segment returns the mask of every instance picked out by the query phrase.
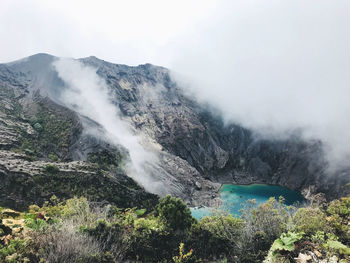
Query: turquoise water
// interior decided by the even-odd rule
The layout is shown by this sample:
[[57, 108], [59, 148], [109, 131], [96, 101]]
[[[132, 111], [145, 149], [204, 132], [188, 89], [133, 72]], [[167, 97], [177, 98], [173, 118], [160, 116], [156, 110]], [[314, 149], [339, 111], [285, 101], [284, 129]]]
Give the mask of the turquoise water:
[[[306, 200], [303, 197], [299, 192], [295, 191], [282, 187], [278, 186], [266, 185], [262, 184], [242, 185], [238, 185], [224, 184], [220, 191], [220, 195], [223, 202], [219, 209], [220, 210], [228, 211], [230, 214], [240, 216], [240, 211], [249, 199], [255, 199], [257, 206], [267, 201], [270, 197], [274, 197], [277, 199], [282, 195], [285, 199], [285, 205], [291, 205], [295, 203], [300, 203]], [[205, 207], [203, 208], [191, 208], [192, 214], [195, 218], [199, 219], [204, 216], [212, 214], [212, 209]]]

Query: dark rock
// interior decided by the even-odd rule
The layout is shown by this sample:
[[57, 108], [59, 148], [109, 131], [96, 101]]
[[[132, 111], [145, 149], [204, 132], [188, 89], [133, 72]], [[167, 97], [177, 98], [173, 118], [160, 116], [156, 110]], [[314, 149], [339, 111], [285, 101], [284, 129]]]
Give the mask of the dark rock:
[[[225, 124], [220, 115], [206, 105], [201, 105], [186, 95], [182, 90], [171, 78], [168, 69], [147, 64], [134, 67], [109, 63], [94, 57], [79, 60], [84, 64], [95, 67], [99, 76], [105, 80], [110, 90], [110, 98], [133, 128], [157, 144], [160, 162], [149, 167], [153, 175], [165, 183], [168, 189], [163, 189], [193, 204], [203, 203], [207, 205], [213, 204], [213, 197], [216, 201], [221, 183], [234, 183], [238, 184], [257, 183], [275, 184], [300, 191], [310, 196], [321, 192], [329, 199], [349, 194], [350, 188], [343, 186], [350, 181], [350, 169], [329, 172], [320, 141], [304, 141], [297, 135], [286, 140], [269, 140], [258, 138], [249, 130], [235, 124]], [[86, 162], [92, 154], [99, 153], [108, 159], [94, 158], [95, 164], [100, 165], [102, 160], [108, 161], [100, 166], [111, 178], [108, 182], [118, 189], [128, 189], [125, 194], [132, 194], [129, 184], [134, 187], [134, 182], [118, 169], [118, 165], [112, 161], [111, 156], [127, 158], [128, 151], [119, 145], [110, 145], [103, 135], [103, 127], [91, 120], [66, 107], [60, 99], [60, 94], [66, 87], [51, 66], [55, 57], [45, 54], [38, 54], [16, 63], [0, 64], [0, 98], [1, 102], [0, 109], [0, 150], [8, 151], [12, 148], [21, 149], [24, 133], [27, 144], [35, 140], [42, 145], [42, 131], [36, 131], [29, 125], [31, 117], [35, 117], [41, 109], [50, 112], [63, 123], [68, 122], [69, 128], [62, 138], [67, 138], [62, 146], [50, 140], [56, 136], [48, 136], [43, 146], [32, 152], [26, 150], [26, 157], [22, 157], [19, 163], [23, 164], [23, 158], [29, 158], [47, 161], [56, 155], [63, 164], [79, 160]], [[0, 175], [7, 180], [33, 176], [33, 172], [23, 166], [20, 172], [14, 165], [11, 169], [3, 164], [0, 168]], [[23, 202], [29, 188], [15, 188], [18, 192], [0, 186], [1, 197], [6, 196], [9, 203]], [[92, 128], [97, 131], [98, 136], [84, 132], [86, 127]], [[45, 120], [49, 120], [49, 114]]]

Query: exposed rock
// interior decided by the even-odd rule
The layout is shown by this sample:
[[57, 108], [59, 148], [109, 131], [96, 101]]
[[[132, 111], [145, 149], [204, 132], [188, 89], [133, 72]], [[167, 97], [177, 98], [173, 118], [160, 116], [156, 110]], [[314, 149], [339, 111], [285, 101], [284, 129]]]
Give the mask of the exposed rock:
[[[220, 116], [188, 97], [176, 83], [171, 80], [169, 70], [148, 64], [134, 67], [109, 63], [93, 57], [78, 60], [97, 69], [97, 73], [109, 87], [111, 100], [120, 110], [124, 119], [136, 133], [141, 134], [145, 137], [144, 147], [152, 147], [159, 157], [159, 163], [152, 164], [149, 168], [156, 179], [166, 183], [167, 189], [163, 189], [164, 193], [172, 193], [192, 205], [214, 206], [220, 204], [219, 193], [221, 183], [266, 183], [279, 185], [303, 192], [305, 196], [319, 200], [322, 196], [317, 193], [324, 193], [326, 198], [330, 199], [348, 194], [350, 187], [343, 186], [350, 181], [349, 169], [329, 173], [322, 149], [322, 145], [319, 141], [304, 142], [297, 136], [284, 140], [268, 140], [256, 137], [251, 131], [234, 124], [226, 125]], [[88, 161], [90, 154], [106, 152], [125, 158], [129, 153], [122, 146], [112, 145], [103, 137], [103, 127], [91, 120], [65, 107], [59, 96], [66, 87], [51, 66], [55, 57], [44, 54], [37, 54], [17, 63], [0, 64], [0, 173], [9, 187], [10, 180], [40, 176], [45, 166], [54, 161], [61, 174], [99, 178]], [[118, 189], [129, 189], [124, 193], [134, 195], [128, 185], [134, 185], [117, 164], [108, 164], [107, 170], [103, 167], [103, 176]], [[27, 188], [7, 188], [0, 186], [0, 196], [12, 204], [24, 203]], [[37, 115], [41, 115], [41, 126], [51, 128], [50, 132], [34, 130]], [[88, 128], [92, 128], [95, 133], [87, 133]], [[140, 196], [146, 194], [138, 188]], [[63, 125], [50, 125], [58, 122]], [[29, 144], [33, 149], [25, 148]], [[11, 149], [20, 152], [14, 154]]]
[[315, 250], [313, 251], [315, 255], [319, 258], [322, 258], [322, 254], [317, 250]]
[[201, 190], [202, 189], [202, 185], [197, 181], [196, 180], [195, 185], [197, 190]]
[[1, 216], [2, 218], [6, 218], [10, 217], [15, 218], [19, 216], [20, 214], [20, 213], [11, 209], [5, 209], [1, 211]]
[[337, 263], [338, 261], [338, 257], [334, 255], [335, 256], [333, 256], [329, 259], [328, 263]]
[[303, 254], [304, 253], [299, 253], [298, 258], [295, 258], [296, 262], [299, 263], [306, 263], [312, 259], [313, 258], [309, 255]]

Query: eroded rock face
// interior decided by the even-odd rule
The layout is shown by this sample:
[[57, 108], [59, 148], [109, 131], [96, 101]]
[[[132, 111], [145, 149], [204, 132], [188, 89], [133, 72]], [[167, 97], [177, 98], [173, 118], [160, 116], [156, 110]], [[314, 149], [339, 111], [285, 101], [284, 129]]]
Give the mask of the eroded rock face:
[[[285, 141], [258, 139], [252, 132], [237, 125], [225, 125], [219, 116], [185, 95], [181, 88], [171, 80], [169, 70], [148, 64], [135, 67], [113, 64], [92, 57], [78, 60], [84, 64], [95, 68], [98, 75], [105, 81], [108, 86], [113, 104], [120, 109], [124, 119], [137, 134], [142, 134], [157, 154], [159, 161], [152, 169], [152, 174], [166, 185], [165, 193], [170, 193], [180, 197], [192, 205], [214, 205], [219, 203], [218, 192], [221, 183], [237, 183], [241, 184], [258, 183], [276, 184], [300, 191], [310, 196], [322, 191], [328, 199], [348, 194], [350, 189], [343, 186], [350, 181], [349, 170], [328, 173], [320, 142], [303, 142], [297, 136]], [[51, 65], [55, 58], [44, 54], [39, 54], [15, 63], [0, 65], [0, 93], [2, 102], [0, 114], [0, 149], [5, 150], [16, 148], [25, 153], [19, 130], [28, 135], [40, 133], [30, 121], [30, 115], [35, 117], [40, 102], [42, 107], [53, 113], [61, 112], [68, 122], [67, 126], [70, 132], [66, 138], [67, 145], [60, 147], [44, 147], [37, 150], [42, 155], [38, 158], [47, 161], [57, 156], [58, 161], [89, 161], [89, 154], [102, 151], [115, 152], [127, 159], [128, 151], [117, 145], [112, 145], [102, 136], [94, 136], [85, 132], [87, 127], [92, 127], [103, 135], [103, 127], [91, 120], [71, 110], [65, 108], [64, 102], [60, 101], [60, 93], [66, 87]], [[54, 155], [50, 154], [48, 149], [54, 149]], [[16, 110], [22, 106], [23, 111]]]
[[170, 79], [168, 70], [147, 64], [136, 67], [130, 67], [112, 64], [93, 58], [88, 58], [81, 61], [97, 68], [97, 73], [107, 82], [114, 94], [114, 101], [136, 129], [151, 137], [161, 145], [164, 151], [179, 157], [199, 172], [201, 176], [215, 182], [236, 183], [240, 184], [259, 183], [277, 184], [296, 190], [307, 192], [309, 196], [315, 193], [324, 192], [329, 199], [348, 193], [350, 189], [343, 186], [350, 181], [349, 170], [333, 172], [327, 171], [327, 165], [320, 141], [303, 142], [298, 136], [285, 140], [270, 140], [260, 139], [253, 135], [252, 132], [237, 125], [225, 125], [219, 116], [190, 98], [184, 95], [183, 91]]

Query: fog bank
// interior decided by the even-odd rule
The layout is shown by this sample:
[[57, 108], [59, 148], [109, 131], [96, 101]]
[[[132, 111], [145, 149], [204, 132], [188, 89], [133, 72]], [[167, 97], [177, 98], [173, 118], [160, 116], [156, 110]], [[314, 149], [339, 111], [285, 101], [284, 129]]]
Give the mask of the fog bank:
[[350, 136], [348, 131], [350, 127], [350, 36], [349, 32], [350, 18], [350, 2], [343, 0], [330, 1], [302, 0], [285, 1], [273, 0], [269, 1], [246, 0], [242, 1], [220, 1], [210, 17], [198, 25], [196, 31], [181, 36], [164, 52], [173, 54], [171, 68], [185, 78], [189, 88], [197, 98], [210, 103], [220, 110], [227, 122], [236, 122], [268, 138], [286, 138], [297, 129], [305, 140], [314, 139], [323, 141], [325, 153], [333, 169], [349, 166], [350, 154]]

